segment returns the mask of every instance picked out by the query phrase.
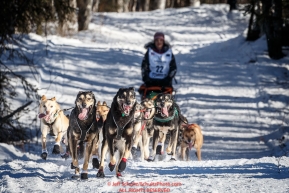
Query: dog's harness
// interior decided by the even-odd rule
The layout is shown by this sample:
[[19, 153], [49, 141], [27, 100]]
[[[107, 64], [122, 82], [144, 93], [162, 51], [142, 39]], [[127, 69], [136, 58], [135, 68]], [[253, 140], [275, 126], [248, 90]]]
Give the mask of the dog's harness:
[[[94, 124], [94, 120], [88, 129], [82, 129], [79, 124], [77, 120], [77, 118], [73, 118], [75, 119], [71, 119], [75, 121], [79, 129], [80, 129], [81, 135], [79, 140], [82, 141], [84, 141], [85, 138], [88, 133]], [[75, 108], [71, 111], [71, 112], [70, 117], [71, 115], [71, 114], [74, 115], [74, 113], [72, 114], [72, 112], [73, 112]]]
[[112, 115], [114, 122], [117, 127], [117, 136], [115, 138], [116, 140], [120, 140], [124, 129], [127, 124], [131, 121], [133, 120], [134, 116], [133, 116], [127, 121], [128, 122], [124, 124], [123, 127], [121, 127], [117, 124], [113, 115]]
[[[112, 117], [115, 124], [117, 128], [117, 134], [115, 138], [116, 140], [120, 140], [122, 136], [123, 131], [125, 127], [128, 123], [132, 121], [132, 124], [134, 124], [134, 117], [135, 111], [135, 107], [134, 105], [133, 112], [132, 111], [133, 115], [131, 117], [122, 127], [118, 125], [113, 114], [113, 111], [111, 111], [112, 113]], [[125, 116], [120, 116], [123, 117]]]
[[50, 136], [55, 136], [54, 132], [53, 131], [53, 127], [52, 127], [54, 123], [55, 123], [57, 118], [58, 118], [59, 112], [62, 110], [57, 110], [55, 114], [53, 116], [54, 120], [50, 123], [48, 123], [44, 121], [42, 121], [44, 125], [46, 125], [50, 128], [49, 133]]
[[175, 116], [178, 116], [178, 109], [177, 111], [176, 107], [174, 107], [174, 112], [172, 116], [166, 118], [162, 118], [154, 117], [154, 121], [155, 120], [159, 122], [163, 122], [161, 123], [166, 122], [173, 120]]

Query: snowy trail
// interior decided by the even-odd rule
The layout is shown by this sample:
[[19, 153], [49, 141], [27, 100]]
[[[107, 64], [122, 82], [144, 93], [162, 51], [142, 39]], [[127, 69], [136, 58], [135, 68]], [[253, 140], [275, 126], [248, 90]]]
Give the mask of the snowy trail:
[[[280, 111], [288, 108], [289, 96], [286, 87], [275, 83], [285, 79], [289, 61], [288, 56], [279, 62], [268, 59], [265, 52], [266, 43], [264, 38], [252, 43], [245, 42], [244, 35], [248, 19], [239, 12], [228, 13], [227, 5], [204, 5], [199, 8], [187, 8], [138, 13], [105, 13], [95, 14], [89, 30], [68, 38], [51, 36], [46, 39], [31, 33], [23, 42], [33, 53], [35, 45], [41, 49], [34, 54], [38, 65], [37, 81], [30, 77], [41, 88], [40, 93], [51, 97], [55, 96], [63, 108], [70, 108], [73, 104], [77, 92], [81, 90], [92, 90], [98, 100], [110, 103], [118, 88], [131, 86], [138, 88], [141, 83], [140, 64], [145, 51], [143, 45], [148, 42], [156, 31], [164, 31], [173, 48], [178, 65], [176, 92], [176, 100], [188, 121], [197, 123], [202, 127], [204, 136], [204, 145], [202, 149], [202, 161], [198, 162], [191, 151], [191, 161], [187, 162], [178, 161], [170, 163], [167, 155], [164, 160], [150, 163], [129, 159], [123, 180], [119, 180], [106, 167], [104, 179], [96, 179], [96, 171], [89, 164], [89, 181], [70, 180], [73, 172], [70, 168], [71, 159], [62, 160], [57, 156], [49, 154], [46, 161], [40, 159], [41, 145], [25, 147], [28, 152], [23, 153], [11, 146], [0, 144], [0, 150], [2, 150], [0, 170], [0, 192], [121, 192], [125, 190], [144, 192], [213, 192], [289, 192], [289, 157], [271, 157], [275, 141], [268, 142], [272, 135], [279, 136], [279, 128], [289, 122]], [[53, 139], [49, 138], [48, 151], [51, 152], [53, 145]], [[20, 67], [19, 72], [25, 73], [27, 69]], [[34, 117], [37, 112], [28, 115]], [[269, 83], [270, 87], [265, 86]]]

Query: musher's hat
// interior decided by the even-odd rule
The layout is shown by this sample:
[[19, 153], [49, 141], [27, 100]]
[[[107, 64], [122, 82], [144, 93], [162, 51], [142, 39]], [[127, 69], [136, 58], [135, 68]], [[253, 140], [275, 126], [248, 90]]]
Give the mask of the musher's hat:
[[163, 33], [161, 32], [156, 32], [154, 35], [154, 40], [159, 39], [165, 40], [163, 39], [165, 38]]

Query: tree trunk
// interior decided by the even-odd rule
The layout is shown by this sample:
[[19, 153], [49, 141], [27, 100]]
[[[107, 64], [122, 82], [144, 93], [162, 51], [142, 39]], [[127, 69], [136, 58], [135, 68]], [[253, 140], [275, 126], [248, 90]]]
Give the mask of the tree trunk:
[[275, 0], [274, 3], [275, 3], [273, 15], [270, 15], [269, 12], [272, 6], [271, 2], [267, 1], [265, 7], [266, 5], [264, 16], [265, 14], [265, 19], [264, 23], [265, 31], [267, 39], [268, 53], [270, 58], [275, 59], [279, 59], [285, 56], [282, 52], [282, 36], [281, 38], [282, 30], [282, 1], [280, 0]]
[[167, 0], [158, 0], [157, 3], [157, 9], [165, 10], [163, 9], [165, 9], [166, 1]]
[[93, 12], [98, 12], [100, 0], [93, 0], [92, 9]]
[[119, 13], [124, 11], [123, 7], [124, 9], [124, 0], [117, 0], [117, 12], [119, 12]]
[[201, 6], [200, 5], [200, 0], [190, 0], [190, 6], [197, 7]]
[[149, 11], [150, 9], [150, 0], [145, 0], [144, 5], [144, 11]]
[[[67, 16], [67, 20], [62, 22], [59, 22], [57, 32], [58, 30], [58, 34], [60, 34], [62, 36], [71, 35], [77, 32], [77, 16], [74, 11], [68, 15]], [[74, 8], [76, 9], [77, 5], [76, 4], [76, 0], [69, 0], [69, 5]]]
[[132, 12], [135, 12], [137, 7], [138, 0], [132, 0], [133, 3], [132, 8]]
[[123, 12], [129, 12], [129, 6], [130, 0], [123, 0]]
[[256, 18], [255, 10], [255, 6], [256, 2], [255, 0], [251, 0], [251, 11], [250, 9], [251, 14], [250, 16], [248, 29], [247, 36], [246, 40], [249, 41], [254, 41], [258, 39], [260, 34], [260, 29], [259, 31], [257, 27], [253, 28], [255, 27], [253, 26], [257, 24], [254, 21], [254, 17]]
[[77, 0], [77, 5], [79, 9], [78, 14], [78, 31], [87, 30], [91, 19], [92, 10], [92, 6], [93, 0]]

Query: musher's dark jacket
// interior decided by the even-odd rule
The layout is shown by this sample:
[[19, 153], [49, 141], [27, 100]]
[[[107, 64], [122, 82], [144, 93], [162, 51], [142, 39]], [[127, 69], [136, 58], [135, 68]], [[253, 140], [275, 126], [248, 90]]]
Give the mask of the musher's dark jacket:
[[[172, 55], [172, 59], [169, 66], [169, 72], [167, 76], [163, 79], [153, 79], [149, 77], [150, 70], [149, 65], [149, 52], [148, 49], [143, 59], [141, 68], [142, 72], [142, 79], [145, 84], [147, 87], [152, 86], [172, 86], [172, 80], [174, 77], [176, 73], [177, 69], [175, 58], [173, 54]], [[162, 50], [161, 51], [161, 52], [157, 50], [154, 44], [154, 42], [150, 42], [145, 45], [146, 50], [147, 49], [150, 48], [154, 50], [156, 52], [161, 54], [167, 52], [170, 47], [170, 45], [166, 42], [165, 42]]]

